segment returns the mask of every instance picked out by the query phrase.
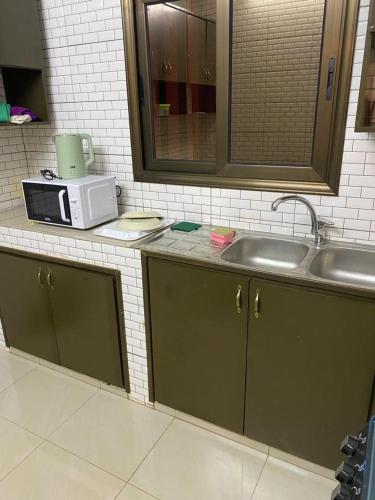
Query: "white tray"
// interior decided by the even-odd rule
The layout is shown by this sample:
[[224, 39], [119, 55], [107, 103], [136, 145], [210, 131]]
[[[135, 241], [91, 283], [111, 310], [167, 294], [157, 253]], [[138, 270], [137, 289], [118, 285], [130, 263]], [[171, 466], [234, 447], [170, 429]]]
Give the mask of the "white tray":
[[168, 219], [164, 219], [164, 224], [162, 227], [152, 230], [148, 231], [136, 232], [128, 232], [121, 230], [119, 230], [117, 226], [118, 220], [112, 222], [101, 226], [94, 230], [93, 232], [95, 235], [124, 241], [135, 241], [145, 237], [149, 236], [154, 233], [161, 231], [166, 228], [173, 224], [176, 220]]

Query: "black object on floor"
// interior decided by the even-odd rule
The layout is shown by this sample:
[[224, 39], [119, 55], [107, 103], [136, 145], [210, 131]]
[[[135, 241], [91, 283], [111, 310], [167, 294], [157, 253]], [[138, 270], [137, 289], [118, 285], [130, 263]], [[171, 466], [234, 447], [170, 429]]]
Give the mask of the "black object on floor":
[[331, 500], [375, 500], [375, 417], [372, 417], [367, 426], [356, 436], [347, 436], [341, 444], [341, 450], [348, 458], [341, 464], [336, 471], [336, 478], [340, 483], [332, 494]]

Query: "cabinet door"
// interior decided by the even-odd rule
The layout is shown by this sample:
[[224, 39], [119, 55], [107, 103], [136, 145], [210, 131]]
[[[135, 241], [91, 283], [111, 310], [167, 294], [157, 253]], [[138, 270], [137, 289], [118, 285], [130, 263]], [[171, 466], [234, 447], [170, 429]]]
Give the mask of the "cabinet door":
[[[308, 460], [332, 468], [341, 460], [339, 449], [341, 440], [349, 433], [357, 432], [367, 420], [375, 371], [375, 306], [373, 302], [348, 297], [326, 294], [295, 287], [272, 284], [264, 281], [252, 281], [250, 297], [251, 301], [248, 352], [245, 430], [247, 436]], [[258, 292], [259, 302], [259, 318], [255, 317], [254, 309]]]
[[187, 15], [183, 12], [170, 6], [162, 4], [152, 4], [147, 7], [147, 11], [151, 73], [153, 80], [160, 80], [174, 82], [187, 82]]
[[149, 279], [151, 330], [155, 400], [163, 404], [243, 434], [243, 421], [246, 359], [248, 280], [239, 276], [156, 259], [149, 259]]
[[216, 24], [210, 21], [207, 21], [207, 46], [206, 44], [207, 50], [206, 60], [207, 74], [207, 84], [216, 86]]
[[55, 363], [59, 362], [56, 340], [50, 307], [45, 276], [43, 272], [43, 262], [35, 259], [0, 252], [0, 313], [4, 327], [8, 344], [13, 347]]
[[198, 84], [207, 84], [208, 74], [206, 64], [207, 60], [205, 46], [206, 48], [206, 21], [195, 16], [189, 15], [187, 16], [188, 34], [188, 77], [189, 83]]
[[0, 0], [0, 66], [15, 66], [27, 68], [41, 69], [43, 64], [43, 60], [41, 38], [40, 34], [41, 30], [36, 0]]
[[120, 351], [120, 343], [117, 311], [113, 278], [109, 275], [59, 264], [51, 264], [46, 272], [50, 286], [50, 296], [61, 365], [76, 371], [117, 386], [123, 386], [122, 365]]

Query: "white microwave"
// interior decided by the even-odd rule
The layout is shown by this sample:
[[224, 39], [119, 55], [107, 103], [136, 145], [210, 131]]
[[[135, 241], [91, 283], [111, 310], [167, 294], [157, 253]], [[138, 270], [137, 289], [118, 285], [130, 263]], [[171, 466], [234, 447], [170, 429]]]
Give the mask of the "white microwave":
[[69, 180], [59, 179], [48, 180], [43, 177], [22, 180], [25, 203], [28, 219], [34, 221], [82, 229], [90, 228], [118, 217], [118, 210], [116, 192], [115, 177], [90, 175], [82, 178]]

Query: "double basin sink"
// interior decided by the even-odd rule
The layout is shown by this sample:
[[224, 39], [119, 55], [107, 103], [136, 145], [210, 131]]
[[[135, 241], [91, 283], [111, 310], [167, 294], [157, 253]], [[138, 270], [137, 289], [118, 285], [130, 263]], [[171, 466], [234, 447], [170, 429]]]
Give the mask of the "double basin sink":
[[266, 270], [286, 274], [298, 275], [314, 279], [328, 280], [337, 284], [351, 285], [356, 287], [375, 288], [375, 251], [344, 244], [330, 242], [319, 248], [310, 242], [292, 238], [285, 239], [277, 236], [272, 237], [259, 234], [255, 234], [243, 237], [233, 243], [220, 255], [224, 261], [249, 268]]

